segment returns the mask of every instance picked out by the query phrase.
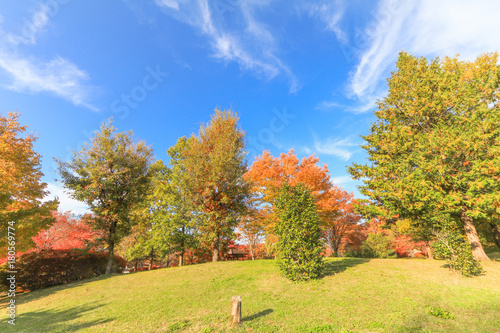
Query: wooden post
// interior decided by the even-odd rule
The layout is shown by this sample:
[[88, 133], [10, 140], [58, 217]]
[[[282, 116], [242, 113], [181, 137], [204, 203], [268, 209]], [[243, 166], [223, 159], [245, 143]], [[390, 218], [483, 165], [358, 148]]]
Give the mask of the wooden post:
[[241, 301], [243, 299], [239, 296], [233, 296], [231, 302], [231, 311], [232, 321], [232, 325], [241, 323]]

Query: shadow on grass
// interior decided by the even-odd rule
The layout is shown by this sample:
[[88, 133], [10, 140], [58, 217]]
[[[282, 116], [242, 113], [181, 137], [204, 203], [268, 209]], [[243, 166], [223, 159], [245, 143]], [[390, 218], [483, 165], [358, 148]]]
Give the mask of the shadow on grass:
[[255, 319], [261, 317], [265, 316], [273, 312], [273, 310], [271, 309], [268, 309], [264, 310], [249, 316], [242, 319], [244, 321], [250, 321]]
[[325, 260], [324, 265], [323, 276], [329, 276], [337, 274], [342, 272], [351, 267], [354, 267], [358, 265], [366, 263], [371, 260], [367, 258], [341, 258], [343, 259], [329, 260]]
[[500, 252], [490, 252], [492, 253], [487, 253], [488, 257], [493, 261], [500, 261]]
[[[11, 326], [11, 331], [32, 332], [73, 332], [110, 322], [116, 318], [97, 319], [91, 320], [89, 312], [97, 309], [103, 306], [101, 303], [100, 305], [88, 306], [76, 306], [68, 309], [60, 310], [54, 309], [35, 311], [17, 314], [15, 320], [15, 326], [7, 323], [10, 318], [0, 320], [0, 327], [4, 327]], [[71, 323], [69, 322], [79, 318], [86, 318], [83, 320], [78, 321], [80, 322]]]
[[[50, 295], [62, 290], [77, 287], [92, 282], [104, 280], [113, 277], [117, 276], [121, 276], [121, 274], [114, 274], [110, 275], [102, 275], [94, 278], [84, 279], [68, 283], [44, 288], [32, 291], [16, 292], [16, 302], [19, 304], [31, 302]], [[10, 297], [7, 297], [7, 293], [5, 292], [0, 295], [0, 306], [6, 304], [10, 301]]]

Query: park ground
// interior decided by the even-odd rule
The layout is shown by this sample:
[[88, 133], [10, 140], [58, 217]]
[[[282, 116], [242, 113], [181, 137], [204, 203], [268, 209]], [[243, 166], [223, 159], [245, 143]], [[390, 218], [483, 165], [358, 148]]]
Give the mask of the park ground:
[[[17, 304], [16, 326], [7, 324], [6, 310], [0, 321], [0, 332], [238, 332], [500, 332], [500, 253], [492, 254], [493, 261], [482, 264], [486, 272], [482, 276], [471, 278], [462, 277], [450, 271], [442, 260], [408, 259], [327, 258], [324, 278], [308, 283], [291, 283], [280, 275], [274, 260], [266, 260], [210, 263], [97, 278], [31, 292], [16, 296]], [[230, 300], [235, 294], [242, 297], [242, 325], [230, 328]], [[429, 314], [430, 308], [454, 316], [447, 319]], [[1, 306], [6, 307], [4, 296]]]

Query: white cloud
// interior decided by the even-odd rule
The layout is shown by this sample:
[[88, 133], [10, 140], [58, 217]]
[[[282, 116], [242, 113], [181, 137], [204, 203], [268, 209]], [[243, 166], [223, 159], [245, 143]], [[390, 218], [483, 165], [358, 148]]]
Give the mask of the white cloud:
[[360, 145], [350, 142], [348, 138], [342, 139], [337, 139], [329, 138], [324, 141], [321, 141], [317, 139], [314, 140], [314, 151], [319, 154], [330, 155], [338, 157], [345, 161], [347, 161], [351, 158], [354, 153], [353, 149], [349, 147], [356, 147]]
[[177, 1], [173, 0], [155, 0], [155, 3], [159, 6], [163, 6], [168, 7], [172, 9], [177, 10], [179, 9], [179, 4]]
[[331, 177], [331, 183], [333, 183], [335, 185], [340, 185], [353, 182], [354, 181], [351, 176], [339, 176], [337, 177]]
[[76, 105], [95, 110], [97, 109], [89, 103], [91, 92], [96, 89], [88, 85], [89, 78], [87, 73], [80, 69], [69, 60], [58, 56], [48, 61], [44, 61], [33, 57], [22, 55], [18, 48], [19, 44], [35, 44], [37, 36], [45, 31], [50, 19], [50, 15], [56, 12], [47, 5], [41, 5], [39, 8], [23, 26], [20, 35], [3, 31], [0, 26], [0, 72], [1, 86], [12, 91], [36, 93], [43, 92], [50, 92], [71, 102]]
[[282, 74], [288, 79], [290, 93], [295, 93], [299, 88], [299, 81], [292, 71], [277, 55], [277, 41], [264, 24], [256, 19], [256, 11], [268, 5], [267, 1], [253, 2], [237, 2], [223, 3], [218, 1], [210, 2], [206, 0], [188, 1], [175, 1], [156, 0], [155, 2], [167, 14], [198, 29], [202, 33], [207, 36], [213, 52], [212, 57], [228, 62], [236, 62], [242, 70], [249, 70], [270, 80]]
[[341, 27], [341, 21], [344, 15], [345, 7], [345, 1], [337, 0], [333, 1], [329, 0], [328, 1], [312, 2], [307, 2], [301, 3], [305, 10], [311, 16], [316, 16], [320, 18], [325, 25], [326, 29], [332, 31], [335, 35], [338, 40], [342, 43], [348, 42], [347, 34], [345, 32]]
[[383, 95], [386, 89], [385, 80], [393, 69], [399, 52], [404, 50], [418, 56], [433, 57], [454, 56], [459, 53], [462, 59], [473, 59], [480, 53], [500, 50], [500, 38], [492, 32], [500, 30], [500, 21], [497, 14], [500, 9], [500, 2], [494, 0], [477, 2], [444, 0], [438, 2], [429, 0], [397, 2], [390, 0], [385, 0], [380, 3], [374, 20], [368, 24], [364, 32], [364, 36], [368, 42], [365, 47], [359, 47], [360, 55], [359, 62], [352, 74], [349, 86], [351, 95], [365, 106], [361, 109], [368, 110], [374, 107], [376, 99]]
[[49, 182], [47, 185], [47, 190], [51, 193], [43, 200], [51, 200], [58, 197], [60, 203], [58, 210], [61, 212], [71, 211], [75, 214], [82, 214], [90, 212], [88, 206], [81, 202], [73, 199], [67, 194], [65, 189], [58, 183]]

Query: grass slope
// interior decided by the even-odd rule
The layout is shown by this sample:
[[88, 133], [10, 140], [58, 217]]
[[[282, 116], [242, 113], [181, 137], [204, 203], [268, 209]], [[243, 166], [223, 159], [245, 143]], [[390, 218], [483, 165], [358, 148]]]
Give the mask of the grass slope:
[[[460, 277], [443, 268], [444, 261], [342, 258], [344, 259], [326, 259], [327, 271], [323, 279], [310, 283], [292, 284], [280, 276], [273, 260], [211, 263], [95, 279], [37, 291], [17, 296], [18, 306], [15, 327], [7, 324], [6, 315], [0, 321], [0, 331], [25, 332], [195, 332], [402, 332], [500, 332], [500, 262], [484, 263], [485, 275], [475, 278]], [[229, 325], [230, 300], [233, 295], [242, 295], [243, 325], [232, 330]], [[455, 319], [443, 319], [428, 314], [429, 306], [451, 312]]]

